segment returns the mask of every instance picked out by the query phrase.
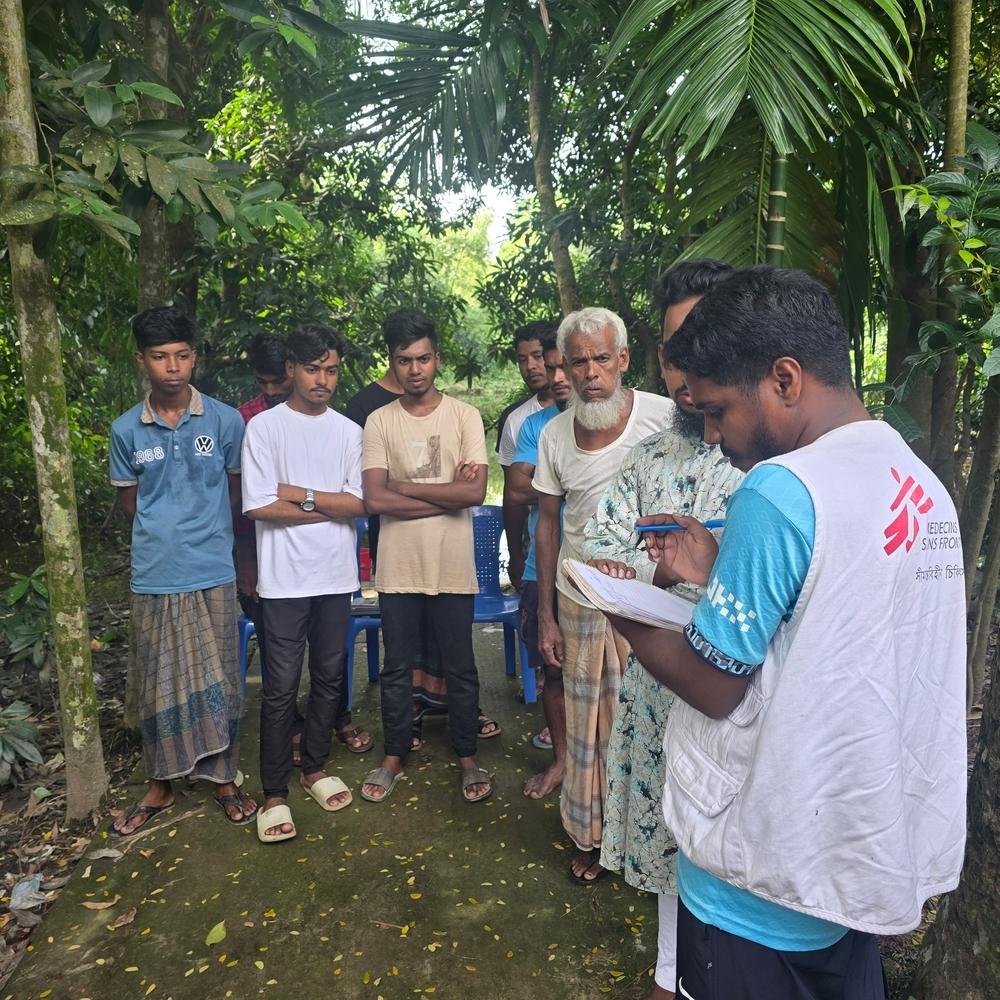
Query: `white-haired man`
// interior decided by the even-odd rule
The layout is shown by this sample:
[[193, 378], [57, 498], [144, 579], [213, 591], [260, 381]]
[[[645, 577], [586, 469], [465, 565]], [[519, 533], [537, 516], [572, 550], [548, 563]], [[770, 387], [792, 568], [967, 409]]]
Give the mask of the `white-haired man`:
[[[566, 711], [567, 755], [561, 795], [561, 816], [565, 830], [577, 848], [569, 868], [572, 878], [589, 885], [603, 873], [599, 860], [603, 828], [603, 803], [607, 793], [606, 754], [627, 646], [562, 574], [562, 558], [584, 559], [584, 528], [632, 445], [669, 424], [675, 404], [663, 397], [622, 387], [622, 377], [629, 364], [626, 329], [620, 317], [605, 308], [586, 308], [567, 315], [556, 334], [574, 390], [575, 404], [548, 423], [541, 433], [533, 485], [539, 494], [539, 520], [536, 535], [536, 565], [539, 594], [539, 646], [546, 665], [562, 668]], [[564, 502], [562, 537], [560, 545], [560, 507]]]

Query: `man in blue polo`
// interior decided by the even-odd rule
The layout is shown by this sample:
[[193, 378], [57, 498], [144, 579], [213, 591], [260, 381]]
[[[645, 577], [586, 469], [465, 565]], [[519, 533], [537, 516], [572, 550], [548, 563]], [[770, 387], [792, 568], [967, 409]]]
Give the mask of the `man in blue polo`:
[[136, 643], [134, 667], [147, 786], [145, 797], [113, 823], [112, 835], [129, 836], [175, 802], [170, 781], [183, 775], [206, 780], [216, 785], [215, 798], [229, 823], [242, 826], [253, 819], [258, 806], [237, 788], [238, 737], [244, 699], [236, 645], [236, 598], [232, 514], [240, 499], [240, 454], [244, 422], [236, 410], [202, 394], [190, 384], [195, 358], [196, 323], [175, 309], [161, 306], [142, 313], [132, 322], [138, 362], [151, 387], [145, 399], [113, 422], [110, 446], [110, 478], [132, 527], [132, 613]]

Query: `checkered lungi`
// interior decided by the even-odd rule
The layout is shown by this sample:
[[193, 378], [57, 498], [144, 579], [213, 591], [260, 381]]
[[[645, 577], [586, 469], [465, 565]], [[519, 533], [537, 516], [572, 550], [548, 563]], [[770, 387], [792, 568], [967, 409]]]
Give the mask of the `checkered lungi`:
[[565, 643], [563, 674], [567, 735], [566, 765], [560, 801], [562, 823], [568, 835], [580, 850], [600, 849], [602, 840], [604, 804], [608, 791], [607, 754], [623, 668], [629, 651], [628, 643], [613, 630], [604, 615], [595, 609], [584, 607], [558, 592], [558, 616]]
[[239, 730], [244, 694], [238, 660], [235, 582], [201, 591], [172, 594], [132, 594], [132, 617], [136, 642], [134, 666], [146, 778], [166, 780], [187, 775], [223, 784], [235, 780], [239, 754]]

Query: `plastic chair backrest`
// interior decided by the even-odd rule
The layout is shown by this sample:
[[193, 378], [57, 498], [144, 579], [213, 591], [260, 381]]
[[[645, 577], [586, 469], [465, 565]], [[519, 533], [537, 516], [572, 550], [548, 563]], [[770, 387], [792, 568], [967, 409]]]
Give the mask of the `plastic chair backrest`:
[[499, 577], [499, 545], [503, 527], [502, 508], [494, 505], [472, 507], [476, 571], [481, 597], [492, 598], [501, 596]]

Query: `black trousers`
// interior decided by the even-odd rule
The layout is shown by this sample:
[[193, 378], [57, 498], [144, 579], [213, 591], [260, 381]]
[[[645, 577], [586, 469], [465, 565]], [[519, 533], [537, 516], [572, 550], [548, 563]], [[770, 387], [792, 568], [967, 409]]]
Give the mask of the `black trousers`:
[[466, 757], [475, 755], [478, 727], [479, 685], [472, 644], [473, 594], [424, 594], [379, 593], [385, 654], [380, 683], [385, 755], [406, 756], [410, 747], [413, 709], [413, 671], [415, 663], [432, 638], [447, 682], [449, 727], [453, 746], [458, 757]]
[[887, 994], [880, 956], [874, 935], [851, 930], [830, 948], [805, 952], [777, 951], [699, 921], [680, 901], [678, 905], [677, 958], [677, 997], [692, 1000], [885, 1000]]
[[291, 745], [306, 642], [309, 646], [310, 691], [301, 740], [302, 772], [308, 773], [322, 769], [329, 757], [332, 734], [345, 681], [346, 634], [350, 611], [350, 594], [340, 594], [298, 598], [261, 599], [261, 607], [267, 638], [267, 674], [262, 686], [261, 721], [261, 777], [265, 796], [287, 797], [289, 779], [293, 769]]
[[[243, 612], [254, 624], [259, 658], [267, 665], [267, 650], [266, 629], [261, 611], [261, 599], [240, 593], [238, 597]], [[348, 705], [349, 693], [346, 683], [342, 688], [335, 725], [335, 731], [340, 731], [350, 726], [352, 721], [352, 715]], [[304, 724], [304, 718], [296, 707], [295, 725], [292, 733], [296, 735], [301, 734]]]

